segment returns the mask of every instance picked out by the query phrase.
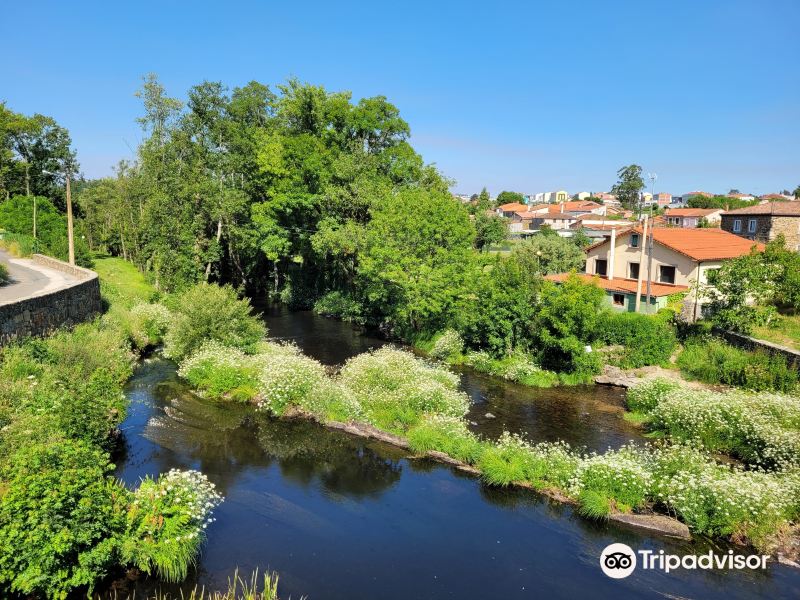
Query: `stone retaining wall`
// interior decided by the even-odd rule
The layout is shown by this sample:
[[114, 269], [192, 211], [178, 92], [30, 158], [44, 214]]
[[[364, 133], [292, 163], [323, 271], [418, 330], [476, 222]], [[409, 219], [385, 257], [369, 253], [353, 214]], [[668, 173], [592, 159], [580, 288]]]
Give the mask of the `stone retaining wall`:
[[773, 354], [781, 355], [785, 357], [789, 366], [794, 368], [800, 370], [800, 352], [786, 347], [763, 340], [759, 340], [742, 334], [715, 328], [714, 333], [724, 339], [732, 345], [749, 351], [760, 350]]
[[64, 272], [77, 278], [77, 280], [60, 289], [37, 295], [22, 298], [12, 303], [0, 305], [0, 347], [17, 338], [32, 336], [44, 336], [63, 326], [73, 326], [90, 319], [101, 311], [101, 301], [98, 275], [93, 271], [72, 265], [47, 256], [35, 254], [32, 258], [34, 262], [51, 269]]

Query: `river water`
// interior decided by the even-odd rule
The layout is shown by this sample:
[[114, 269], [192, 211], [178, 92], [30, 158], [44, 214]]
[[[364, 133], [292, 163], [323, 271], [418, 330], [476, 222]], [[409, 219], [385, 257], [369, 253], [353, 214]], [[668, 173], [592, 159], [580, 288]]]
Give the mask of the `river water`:
[[[193, 587], [222, 588], [237, 566], [244, 575], [256, 568], [279, 572], [281, 598], [374, 599], [640, 598], [800, 598], [800, 570], [772, 564], [766, 572], [676, 571], [669, 574], [640, 569], [624, 580], [609, 579], [600, 571], [598, 558], [605, 545], [621, 541], [634, 548], [682, 554], [708, 552], [710, 541], [675, 542], [580, 518], [568, 507], [548, 501], [529, 491], [488, 488], [475, 478], [430, 461], [414, 459], [395, 448], [330, 431], [312, 423], [279, 421], [257, 413], [250, 407], [199, 399], [178, 380], [173, 363], [157, 358], [144, 361], [126, 389], [132, 405], [123, 427], [127, 448], [118, 462], [117, 477], [134, 486], [141, 477], [176, 468], [194, 468], [205, 473], [225, 496], [196, 569], [181, 587], [146, 579], [137, 583], [138, 598], [157, 587], [175, 592]], [[505, 429], [520, 432], [533, 441], [565, 439], [572, 444], [599, 451], [641, 438], [636, 429], [622, 419], [622, 392], [612, 388], [595, 387], [536, 390], [510, 384], [464, 369], [461, 383], [474, 402], [469, 417], [475, 430], [491, 438]], [[333, 365], [386, 342], [361, 333], [349, 325], [302, 312], [274, 309], [264, 315], [272, 337], [292, 341], [323, 363]]]

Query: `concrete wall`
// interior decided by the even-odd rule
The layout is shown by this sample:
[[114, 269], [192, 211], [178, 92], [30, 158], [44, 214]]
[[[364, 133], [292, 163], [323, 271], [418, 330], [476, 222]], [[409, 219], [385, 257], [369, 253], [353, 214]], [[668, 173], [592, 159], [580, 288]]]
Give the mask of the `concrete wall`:
[[98, 275], [93, 271], [79, 267], [42, 255], [33, 255], [32, 260], [48, 268], [65, 272], [77, 278], [75, 282], [59, 289], [42, 294], [29, 296], [8, 304], [0, 305], [0, 347], [17, 338], [46, 335], [63, 326], [73, 326], [90, 319], [101, 311], [100, 289]]

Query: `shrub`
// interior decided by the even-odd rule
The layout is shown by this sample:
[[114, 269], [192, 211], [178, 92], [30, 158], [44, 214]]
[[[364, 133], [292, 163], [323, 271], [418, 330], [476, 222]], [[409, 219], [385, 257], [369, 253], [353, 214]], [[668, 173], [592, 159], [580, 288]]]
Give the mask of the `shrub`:
[[228, 396], [240, 401], [250, 401], [258, 395], [259, 375], [258, 370], [252, 358], [236, 348], [229, 348], [216, 341], [209, 341], [181, 362], [178, 374], [189, 381], [192, 386], [214, 397]]
[[305, 408], [308, 407], [311, 396], [320, 392], [326, 381], [325, 369], [321, 363], [303, 355], [296, 346], [290, 345], [269, 344], [266, 350], [258, 355], [258, 388], [260, 395], [259, 408], [266, 409], [277, 415], [282, 415], [288, 406], [293, 405]]
[[459, 377], [444, 368], [429, 364], [407, 352], [388, 347], [384, 347], [376, 351], [361, 354], [348, 360], [341, 371], [339, 381], [351, 391], [361, 406], [368, 421], [377, 426], [392, 431], [404, 431], [419, 420], [426, 413], [460, 417], [466, 413], [468, 406], [468, 397], [458, 389]]
[[167, 581], [177, 582], [185, 578], [189, 568], [205, 538], [205, 528], [214, 520], [210, 514], [223, 500], [204, 475], [196, 471], [180, 471], [173, 469], [154, 480], [147, 476], [133, 494], [126, 516], [125, 530], [120, 545], [120, 551], [123, 562], [134, 565], [145, 573], [156, 574]]
[[625, 347], [625, 351], [619, 363], [622, 368], [637, 368], [648, 365], [664, 364], [668, 362], [677, 345], [677, 339], [674, 331], [662, 315], [654, 316], [637, 313], [623, 312], [606, 312], [599, 321], [596, 334], [604, 343], [614, 345], [619, 344]]
[[463, 340], [458, 332], [452, 329], [447, 329], [440, 334], [435, 340], [432, 348], [429, 354], [434, 358], [440, 360], [446, 360], [456, 356], [460, 355], [464, 348], [464, 344]]
[[68, 380], [78, 380], [99, 369], [106, 369], [120, 385], [132, 375], [135, 358], [123, 337], [122, 333], [117, 327], [103, 326], [97, 323], [86, 323], [76, 327], [71, 331], [61, 331], [46, 339], [41, 349], [41, 359], [51, 365]]
[[10, 277], [8, 269], [4, 263], [0, 263], [0, 286], [4, 285], [10, 281]]
[[788, 365], [786, 359], [778, 355], [771, 355], [761, 351], [751, 352], [739, 349], [714, 339], [706, 341], [692, 341], [687, 343], [685, 348], [678, 358], [678, 364], [683, 372], [695, 379], [709, 383], [720, 383], [759, 391], [768, 390], [791, 391], [797, 387], [799, 374]]
[[62, 441], [57, 443], [29, 446], [15, 454], [4, 475], [7, 487], [0, 502], [0, 581], [16, 592], [26, 595], [38, 595], [54, 598], [64, 598], [74, 590], [82, 589], [91, 591], [96, 581], [106, 575], [115, 561], [116, 535], [122, 528], [127, 492], [104, 476], [112, 470], [107, 455], [81, 441]]
[[681, 384], [675, 381], [661, 378], [654, 379], [642, 382], [628, 389], [626, 399], [629, 410], [635, 411], [648, 412], [655, 408], [671, 391], [681, 388]]
[[541, 387], [551, 387], [560, 383], [560, 375], [554, 372], [541, 369], [531, 355], [521, 352], [516, 352], [499, 359], [491, 357], [488, 353], [480, 351], [468, 353], [464, 361], [476, 370], [530, 386]]
[[266, 335], [266, 328], [259, 318], [252, 315], [248, 300], [239, 300], [234, 290], [230, 287], [202, 283], [191, 288], [176, 298], [174, 309], [174, 318], [165, 339], [165, 355], [176, 360], [180, 360], [200, 347], [205, 341], [214, 340], [231, 347], [237, 348], [247, 353], [252, 353], [256, 350], [258, 342]]
[[364, 309], [360, 302], [356, 300], [351, 296], [341, 291], [336, 290], [329, 292], [317, 300], [314, 304], [314, 311], [319, 314], [339, 318], [345, 321], [362, 324], [366, 321], [363, 316]]
[[128, 331], [129, 338], [135, 347], [141, 350], [160, 344], [164, 338], [172, 319], [171, 313], [164, 305], [157, 303], [140, 303], [134, 305], [129, 312]]
[[642, 460], [639, 450], [632, 446], [627, 446], [615, 451], [609, 451], [601, 455], [595, 455], [581, 461], [569, 488], [572, 495], [587, 501], [590, 512], [595, 512], [600, 504], [599, 499], [604, 498], [609, 506], [613, 503], [618, 509], [624, 512], [644, 505], [652, 486], [652, 477]]

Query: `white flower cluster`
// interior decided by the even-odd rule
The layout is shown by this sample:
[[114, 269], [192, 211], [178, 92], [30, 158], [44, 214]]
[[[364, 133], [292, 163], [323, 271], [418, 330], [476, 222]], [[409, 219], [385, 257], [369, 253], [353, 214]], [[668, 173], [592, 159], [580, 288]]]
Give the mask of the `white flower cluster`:
[[192, 373], [201, 370], [221, 367], [238, 368], [246, 366], [251, 362], [252, 358], [238, 349], [226, 346], [215, 340], [211, 340], [206, 342], [196, 351], [181, 362], [178, 371], [179, 376], [190, 380]]
[[430, 352], [431, 356], [436, 359], [443, 360], [455, 355], [459, 354], [463, 351], [464, 343], [462, 338], [458, 332], [452, 329], [446, 329], [439, 337], [434, 344]]
[[149, 344], [155, 344], [160, 342], [170, 326], [172, 319], [172, 314], [165, 306], [159, 303], [140, 303], [133, 306], [130, 311], [130, 335], [137, 347], [143, 348]]
[[654, 479], [652, 473], [648, 470], [639, 448], [629, 445], [614, 451], [610, 450], [603, 454], [593, 454], [581, 460], [574, 476], [569, 485], [569, 492], [577, 498], [586, 489], [597, 491], [632, 507], [642, 504], [651, 492]]
[[754, 393], [742, 391], [716, 392], [678, 387], [665, 392], [649, 413], [650, 425], [668, 432], [671, 436], [700, 445], [709, 449], [733, 453], [750, 463], [767, 466], [786, 465], [800, 462], [800, 398], [777, 393]]
[[428, 363], [405, 351], [389, 347], [384, 347], [375, 351], [362, 354], [348, 360], [340, 373], [339, 382], [351, 390], [367, 415], [385, 409], [401, 409], [405, 407], [417, 413], [434, 413], [460, 417], [467, 413], [469, 402], [468, 396], [458, 389], [459, 379], [457, 375], [442, 367]]

